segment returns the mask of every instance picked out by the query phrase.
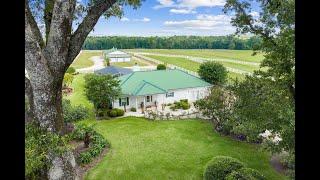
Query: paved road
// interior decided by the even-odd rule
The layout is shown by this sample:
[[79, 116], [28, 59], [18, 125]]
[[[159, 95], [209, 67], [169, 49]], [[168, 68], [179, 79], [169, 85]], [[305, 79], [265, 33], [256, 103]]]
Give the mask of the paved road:
[[86, 68], [77, 69], [76, 71], [82, 73], [91, 73], [95, 71], [96, 70], [97, 70], [101, 69], [105, 67], [104, 64], [103, 60], [104, 61], [100, 56], [93, 56], [89, 59], [94, 62], [94, 65]]

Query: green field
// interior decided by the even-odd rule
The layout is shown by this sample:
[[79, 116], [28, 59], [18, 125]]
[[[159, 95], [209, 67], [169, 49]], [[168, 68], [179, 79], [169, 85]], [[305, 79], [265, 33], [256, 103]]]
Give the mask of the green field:
[[207, 58], [216, 58], [227, 59], [243, 61], [252, 62], [261, 62], [263, 58], [263, 54], [261, 53], [256, 54], [258, 55], [252, 56], [253, 51], [251, 50], [234, 50], [214, 49], [128, 49], [125, 51], [136, 52], [141, 52], [158, 53], [176, 55], [180, 55], [191, 56]]
[[92, 66], [94, 63], [89, 59], [93, 56], [101, 56], [101, 51], [89, 51], [83, 50], [81, 54], [77, 57], [71, 65], [73, 67], [77, 69], [88, 67]]
[[[192, 71], [197, 72], [199, 68], [200, 64], [200, 63], [189, 60], [185, 58], [177, 57], [170, 57], [160, 56], [150, 55], [146, 55], [144, 56], [148, 57], [161, 61], [165, 63], [172, 64], [186, 69]], [[230, 66], [234, 68], [243, 70], [247, 70], [250, 72], [252, 72], [254, 70], [252, 66], [247, 65], [231, 63], [222, 63], [224, 66], [229, 67], [231, 67]], [[231, 78], [236, 79], [234, 78], [239, 78], [239, 80], [242, 80], [244, 77], [244, 75], [236, 73], [230, 72], [228, 72], [229, 79]]]
[[[249, 144], [244, 142], [239, 142], [228, 137], [224, 137], [214, 132], [209, 122], [202, 120], [195, 119], [175, 121], [148, 121], [143, 118], [128, 117], [110, 120], [95, 120], [92, 115], [90, 119], [77, 122], [87, 124], [95, 124], [94, 128], [106, 138], [111, 144], [111, 148], [105, 157], [97, 165], [87, 172], [85, 179], [89, 180], [112, 179], [196, 179], [202, 179], [202, 175], [206, 164], [210, 159], [218, 155], [223, 155], [235, 157], [244, 162], [248, 167], [256, 169], [260, 171], [269, 179], [285, 179], [285, 177], [276, 172], [270, 165], [269, 161], [270, 157], [268, 153], [261, 150], [258, 145]], [[84, 95], [84, 75], [80, 74], [75, 76], [72, 86], [74, 90], [73, 94], [67, 97], [73, 105], [84, 105], [93, 111], [93, 106]]]

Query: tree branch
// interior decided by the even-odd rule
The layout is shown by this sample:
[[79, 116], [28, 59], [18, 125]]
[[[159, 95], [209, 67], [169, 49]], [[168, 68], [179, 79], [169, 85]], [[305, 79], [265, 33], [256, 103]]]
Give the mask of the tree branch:
[[76, 0], [56, 0], [52, 12], [52, 17], [50, 27], [50, 31], [47, 38], [48, 39], [46, 47], [43, 54], [48, 61], [49, 69], [55, 74], [60, 74], [63, 72], [66, 61], [67, 54], [67, 50], [69, 46], [73, 18], [74, 8], [75, 10]]
[[33, 16], [30, 10], [30, 8], [28, 4], [28, 1], [26, 0], [25, 3], [25, 18], [26, 18], [25, 22], [28, 22], [30, 26], [32, 33], [35, 38], [36, 42], [38, 43], [41, 48], [43, 48], [44, 44], [41, 34], [41, 33]]
[[92, 30], [103, 13], [113, 6], [116, 2], [116, 0], [100, 0], [94, 4], [89, 10], [86, 17], [84, 18], [82, 22], [78, 27], [76, 31], [72, 34], [70, 42], [69, 50], [69, 54], [66, 66], [66, 68], [71, 64], [80, 51], [83, 44], [85, 40], [88, 35]]
[[46, 41], [47, 43], [49, 33], [50, 31], [51, 22], [52, 18], [52, 13], [54, 5], [54, 0], [45, 0], [44, 16], [45, 27], [46, 31]]

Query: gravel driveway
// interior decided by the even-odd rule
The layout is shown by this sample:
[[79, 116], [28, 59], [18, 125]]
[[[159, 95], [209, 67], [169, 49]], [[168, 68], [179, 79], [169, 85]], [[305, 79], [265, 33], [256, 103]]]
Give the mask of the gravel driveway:
[[103, 58], [102, 58], [99, 56], [93, 56], [89, 59], [92, 61], [93, 61], [94, 65], [86, 68], [77, 69], [76, 71], [82, 73], [91, 73], [95, 71], [96, 70], [97, 70], [101, 69], [105, 67], [104, 65]]

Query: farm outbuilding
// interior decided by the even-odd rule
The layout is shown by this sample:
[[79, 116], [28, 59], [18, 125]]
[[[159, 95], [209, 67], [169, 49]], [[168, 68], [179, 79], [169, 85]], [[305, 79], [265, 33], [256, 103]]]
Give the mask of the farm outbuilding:
[[112, 48], [112, 49], [104, 51], [104, 57], [105, 59], [109, 59], [110, 61], [110, 63], [119, 62], [129, 62], [131, 59], [131, 55], [128, 54], [124, 52], [119, 50], [116, 48]]

